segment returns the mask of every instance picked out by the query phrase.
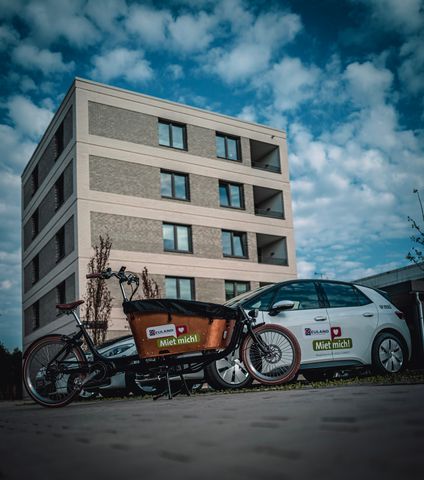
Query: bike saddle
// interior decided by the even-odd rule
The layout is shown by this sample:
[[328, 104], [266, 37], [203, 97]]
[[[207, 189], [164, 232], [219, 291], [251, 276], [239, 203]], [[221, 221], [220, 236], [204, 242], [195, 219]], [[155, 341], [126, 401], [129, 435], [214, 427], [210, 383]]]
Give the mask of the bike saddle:
[[74, 302], [66, 304], [57, 304], [56, 307], [57, 309], [62, 310], [73, 310], [77, 308], [80, 305], [84, 303], [84, 300], [79, 300]]

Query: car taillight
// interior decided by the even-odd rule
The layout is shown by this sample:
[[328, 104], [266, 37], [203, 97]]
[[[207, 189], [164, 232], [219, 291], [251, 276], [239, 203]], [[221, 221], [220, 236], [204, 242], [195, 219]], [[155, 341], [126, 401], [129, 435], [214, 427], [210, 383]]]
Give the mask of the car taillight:
[[403, 312], [397, 310], [396, 312], [395, 310], [395, 313], [399, 319], [405, 320], [405, 316]]

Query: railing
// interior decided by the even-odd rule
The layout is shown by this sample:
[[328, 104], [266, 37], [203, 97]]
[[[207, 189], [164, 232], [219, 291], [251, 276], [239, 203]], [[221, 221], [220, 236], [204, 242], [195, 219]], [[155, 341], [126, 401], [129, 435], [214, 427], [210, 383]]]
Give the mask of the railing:
[[281, 211], [274, 211], [269, 209], [265, 209], [255, 208], [255, 214], [258, 215], [270, 217], [275, 218], [284, 219], [284, 213]]
[[281, 173], [281, 171], [280, 166], [268, 164], [262, 162], [258, 162], [252, 161], [252, 167], [255, 168], [265, 170], [276, 173]]
[[264, 256], [260, 254], [258, 254], [258, 262], [261, 263], [267, 264], [280, 265], [287, 266], [288, 262], [287, 258], [277, 257]]

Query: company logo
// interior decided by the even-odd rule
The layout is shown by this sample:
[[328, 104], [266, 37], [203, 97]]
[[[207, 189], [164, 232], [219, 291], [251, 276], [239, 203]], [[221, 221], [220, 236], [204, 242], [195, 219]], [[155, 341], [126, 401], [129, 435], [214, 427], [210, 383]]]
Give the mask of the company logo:
[[341, 328], [339, 327], [331, 327], [331, 339], [334, 340], [336, 338], [340, 338], [342, 334]]
[[307, 326], [309, 327], [304, 327], [303, 333], [305, 338], [306, 337], [313, 337], [328, 336], [330, 332], [331, 331], [327, 328], [318, 328], [315, 326]]
[[146, 330], [147, 338], [150, 339], [156, 339], [160, 338], [173, 337], [177, 338], [188, 333], [188, 326], [184, 325], [175, 326], [175, 324], [169, 324], [165, 325], [148, 327]]
[[312, 343], [314, 351], [328, 351], [332, 350], [351, 349], [353, 345], [352, 338], [338, 338], [334, 340], [314, 340]]

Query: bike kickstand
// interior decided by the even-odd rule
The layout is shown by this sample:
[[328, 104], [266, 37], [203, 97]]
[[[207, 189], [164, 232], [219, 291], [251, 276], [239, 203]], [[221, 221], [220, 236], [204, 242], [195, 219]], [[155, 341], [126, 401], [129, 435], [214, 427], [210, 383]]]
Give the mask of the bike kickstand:
[[183, 388], [182, 387], [181, 391], [185, 390], [184, 391], [187, 396], [191, 396], [191, 394], [184, 377], [183, 373], [180, 373], [180, 377], [182, 382]]

